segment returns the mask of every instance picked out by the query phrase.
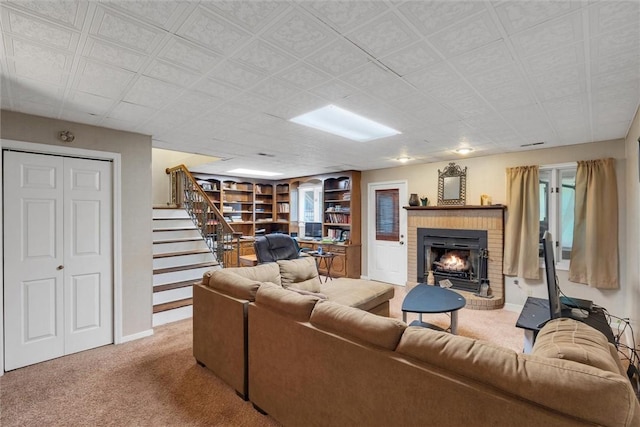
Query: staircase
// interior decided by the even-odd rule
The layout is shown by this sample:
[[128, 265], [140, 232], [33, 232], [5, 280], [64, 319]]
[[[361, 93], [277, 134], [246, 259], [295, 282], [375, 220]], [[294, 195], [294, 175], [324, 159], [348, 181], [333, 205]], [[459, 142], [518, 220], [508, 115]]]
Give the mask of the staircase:
[[203, 273], [213, 268], [221, 268], [187, 212], [183, 209], [167, 208], [153, 208], [153, 327], [192, 317], [192, 285], [201, 280]]

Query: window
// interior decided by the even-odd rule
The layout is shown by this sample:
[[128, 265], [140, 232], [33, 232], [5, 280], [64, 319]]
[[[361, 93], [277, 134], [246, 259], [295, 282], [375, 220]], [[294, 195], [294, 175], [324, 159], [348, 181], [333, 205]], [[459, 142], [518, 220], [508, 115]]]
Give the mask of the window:
[[376, 200], [376, 240], [399, 241], [399, 193], [399, 189], [390, 189], [386, 190], [376, 190], [375, 194]]
[[568, 269], [572, 250], [574, 218], [576, 164], [564, 164], [560, 165], [540, 166], [540, 213], [539, 217], [540, 229], [540, 255], [542, 259], [542, 245], [541, 240], [545, 231], [549, 230], [555, 240], [555, 258], [558, 269]]
[[298, 189], [298, 213], [297, 217], [299, 222], [300, 229], [303, 229], [305, 222], [322, 222], [322, 213], [321, 209], [322, 201], [322, 185], [311, 185], [303, 184]]

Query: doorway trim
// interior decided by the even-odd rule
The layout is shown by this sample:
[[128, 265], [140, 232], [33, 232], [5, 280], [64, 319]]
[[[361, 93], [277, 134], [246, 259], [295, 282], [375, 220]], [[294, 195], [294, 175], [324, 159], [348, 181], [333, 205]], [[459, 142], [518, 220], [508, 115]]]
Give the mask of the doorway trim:
[[[400, 205], [403, 200], [408, 200], [408, 180], [394, 180], [390, 181], [372, 182], [367, 184], [367, 222], [368, 220], [367, 233], [368, 245], [371, 247], [375, 238], [375, 212], [376, 208], [375, 191], [377, 187], [386, 186], [394, 186], [399, 189]], [[407, 211], [400, 206], [400, 210], [399, 214], [401, 219], [400, 224], [404, 224], [399, 233], [404, 236], [405, 244], [404, 243], [405, 252], [407, 252], [407, 232], [408, 228], [407, 219]], [[369, 271], [374, 262], [373, 255], [373, 251], [367, 250], [367, 274], [369, 277]], [[408, 278], [405, 276], [405, 287]]]
[[[70, 156], [90, 159], [111, 161], [113, 166], [112, 181], [113, 196], [112, 205], [112, 218], [113, 222], [112, 231], [113, 286], [113, 340], [115, 345], [123, 342], [122, 329], [122, 257], [121, 176], [121, 154], [117, 153], [54, 145], [27, 142], [14, 140], [0, 139], [0, 150], [9, 149], [14, 149], [37, 154]], [[0, 278], [0, 376], [4, 375], [4, 281], [4, 260], [2, 250], [2, 245], [0, 245], [0, 266], [2, 270]], [[0, 221], [2, 225], [0, 233], [2, 239], [4, 230], [3, 201], [2, 186], [0, 186]], [[2, 162], [0, 158], [0, 175], [2, 172]]]

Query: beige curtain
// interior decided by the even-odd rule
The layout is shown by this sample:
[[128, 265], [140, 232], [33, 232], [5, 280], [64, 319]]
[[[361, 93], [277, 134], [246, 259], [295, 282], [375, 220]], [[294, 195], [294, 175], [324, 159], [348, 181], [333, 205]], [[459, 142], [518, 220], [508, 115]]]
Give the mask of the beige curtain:
[[614, 158], [578, 162], [576, 177], [575, 208], [574, 219], [573, 244], [570, 263], [569, 280], [602, 289], [618, 289], [618, 208], [617, 185]]
[[507, 168], [506, 172], [507, 178], [507, 207], [508, 219], [506, 224], [504, 258], [504, 274], [522, 277], [529, 279], [539, 279], [539, 217], [540, 213], [539, 186], [539, 166], [524, 166], [522, 167]]

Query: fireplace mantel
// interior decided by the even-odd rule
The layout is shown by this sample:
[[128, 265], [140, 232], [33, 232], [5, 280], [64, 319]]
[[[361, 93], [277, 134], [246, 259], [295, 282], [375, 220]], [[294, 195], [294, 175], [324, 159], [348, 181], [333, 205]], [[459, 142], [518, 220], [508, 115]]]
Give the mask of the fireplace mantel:
[[449, 210], [472, 209], [497, 209], [506, 210], [506, 205], [461, 205], [457, 206], [447, 205], [442, 205], [440, 206], [404, 206], [403, 208], [407, 210]]

